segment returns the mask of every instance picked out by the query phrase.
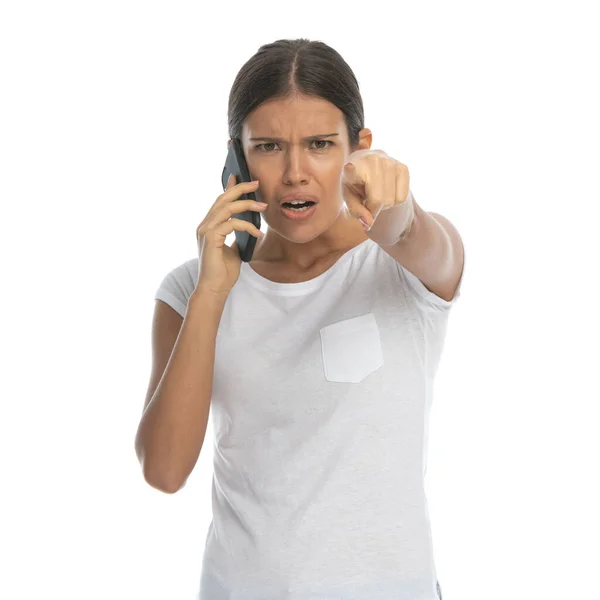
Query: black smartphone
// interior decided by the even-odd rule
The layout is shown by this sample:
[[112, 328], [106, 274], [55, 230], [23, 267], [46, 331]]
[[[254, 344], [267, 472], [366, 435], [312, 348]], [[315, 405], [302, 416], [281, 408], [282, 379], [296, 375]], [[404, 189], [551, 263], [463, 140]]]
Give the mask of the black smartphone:
[[[222, 182], [223, 190], [225, 191], [230, 174], [234, 174], [236, 178], [236, 184], [252, 181], [244, 155], [240, 139], [233, 138], [229, 147], [222, 175]], [[246, 231], [242, 231], [234, 230], [235, 235], [240, 257], [242, 261], [249, 262], [252, 258], [257, 239], [254, 235]], [[259, 212], [253, 211], [245, 211], [232, 216], [235, 218], [249, 222], [259, 229], [261, 226], [261, 217]], [[256, 197], [257, 192], [251, 192], [242, 195], [238, 200], [261, 200]]]

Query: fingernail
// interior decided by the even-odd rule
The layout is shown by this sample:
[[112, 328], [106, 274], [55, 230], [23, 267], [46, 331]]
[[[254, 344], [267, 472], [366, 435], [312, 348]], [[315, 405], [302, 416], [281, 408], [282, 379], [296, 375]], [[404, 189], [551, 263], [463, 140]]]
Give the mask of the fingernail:
[[369, 231], [370, 229], [370, 228], [366, 222], [360, 217], [359, 216], [359, 221], [360, 221], [365, 231]]

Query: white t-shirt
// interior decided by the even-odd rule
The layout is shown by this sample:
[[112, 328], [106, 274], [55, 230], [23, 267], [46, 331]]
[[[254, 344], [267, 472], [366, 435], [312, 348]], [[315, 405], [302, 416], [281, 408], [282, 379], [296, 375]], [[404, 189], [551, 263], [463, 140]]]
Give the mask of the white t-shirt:
[[[427, 464], [428, 426], [434, 378], [442, 352], [449, 313], [461, 290], [450, 303], [431, 292], [418, 279], [369, 239], [345, 253], [329, 270], [308, 282], [273, 283], [242, 262], [240, 276], [227, 299], [218, 330], [210, 416], [214, 433], [213, 515], [203, 555], [199, 600], [435, 600], [439, 599], [424, 478]], [[179, 265], [165, 276], [155, 295], [184, 316], [188, 300], [198, 280], [198, 257]]]

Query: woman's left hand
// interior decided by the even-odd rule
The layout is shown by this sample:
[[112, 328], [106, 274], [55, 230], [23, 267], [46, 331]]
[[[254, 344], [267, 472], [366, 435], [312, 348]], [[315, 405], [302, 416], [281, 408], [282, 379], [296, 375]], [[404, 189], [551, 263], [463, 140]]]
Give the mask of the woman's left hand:
[[357, 150], [349, 156], [342, 172], [342, 194], [348, 210], [353, 217], [362, 219], [371, 228], [381, 210], [386, 210], [398, 205], [403, 204], [408, 200], [410, 178], [407, 166], [388, 155], [383, 150]]

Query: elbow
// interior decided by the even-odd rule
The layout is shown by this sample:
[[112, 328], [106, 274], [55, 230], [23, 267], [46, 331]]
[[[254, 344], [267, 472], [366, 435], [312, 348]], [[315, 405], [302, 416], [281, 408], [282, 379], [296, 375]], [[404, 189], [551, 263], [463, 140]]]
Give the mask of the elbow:
[[156, 474], [144, 464], [142, 467], [144, 479], [148, 485], [166, 494], [174, 494], [184, 487], [186, 482], [181, 483], [181, 482], [172, 477], [167, 477]]
[[153, 488], [162, 492], [166, 494], [170, 494], [170, 495], [174, 494], [180, 490], [184, 485], [176, 486], [162, 483], [150, 478], [145, 475], [144, 477], [146, 482]]
[[155, 489], [167, 494], [174, 494], [185, 486], [185, 481], [182, 483], [173, 477], [167, 477], [162, 474], [157, 472], [157, 470], [148, 459], [138, 436], [135, 442], [135, 451], [142, 470], [143, 477], [146, 483]]

